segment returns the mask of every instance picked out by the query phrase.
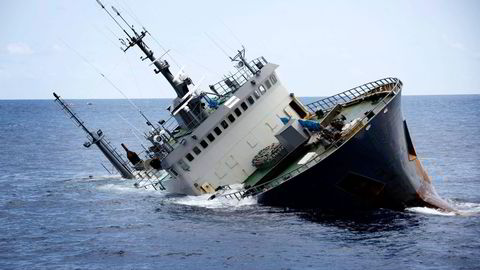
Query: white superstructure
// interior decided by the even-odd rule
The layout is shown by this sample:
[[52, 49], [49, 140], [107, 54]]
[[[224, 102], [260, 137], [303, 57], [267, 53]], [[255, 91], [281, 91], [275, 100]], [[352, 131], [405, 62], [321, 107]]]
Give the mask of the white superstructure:
[[308, 112], [295, 97], [286, 90], [279, 80], [275, 71], [278, 66], [267, 62], [262, 56], [249, 62], [245, 59], [245, 48], [238, 50], [236, 55], [230, 59], [238, 70], [232, 75], [227, 76], [218, 83], [209, 87], [209, 91], [201, 91], [181, 69], [176, 76], [171, 73], [169, 63], [162, 58], [165, 54], [157, 58], [154, 53], [144, 42], [149, 33], [144, 27], [139, 33], [122, 16], [118, 10], [112, 7], [113, 14], [105, 8], [101, 1], [97, 0], [99, 4], [121, 29], [126, 36], [121, 41], [125, 51], [136, 46], [145, 54], [141, 59], [150, 61], [156, 74], [161, 74], [167, 80], [177, 95], [169, 109], [171, 115], [170, 119], [158, 121], [158, 124], [151, 122], [142, 114], [153, 131], [144, 134], [151, 145], [146, 151], [146, 160], [140, 160], [136, 153], [126, 150], [134, 158], [129, 159], [133, 166], [124, 174], [139, 179], [137, 186], [164, 189], [174, 193], [193, 194], [211, 193], [222, 186], [244, 182], [256, 169], [252, 164], [252, 160], [259, 151], [269, 145], [278, 141], [275, 135], [282, 126], [281, 117], [303, 118]]
[[183, 142], [174, 149], [163, 161], [174, 181], [170, 181], [166, 187], [173, 192], [188, 194], [201, 194], [211, 188], [215, 189], [219, 186], [241, 183], [256, 169], [252, 164], [253, 157], [263, 148], [278, 141], [274, 135], [283, 125], [280, 118], [287, 116], [297, 118], [305, 111], [296, 112], [301, 106], [294, 96], [289, 93], [279, 80], [275, 71], [277, 65], [267, 63], [253, 76], [230, 96], [226, 101], [189, 135], [183, 138]]

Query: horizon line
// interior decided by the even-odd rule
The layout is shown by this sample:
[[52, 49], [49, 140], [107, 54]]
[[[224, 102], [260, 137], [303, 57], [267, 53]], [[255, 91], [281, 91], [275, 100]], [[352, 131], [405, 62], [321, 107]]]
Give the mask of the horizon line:
[[[480, 93], [477, 94], [473, 93], [468, 93], [466, 94], [415, 94], [401, 95], [404, 96], [473, 96], [480, 95]], [[0, 99], [0, 101], [11, 101], [32, 100], [53, 100], [56, 98], [50, 98], [14, 98]], [[126, 98], [65, 98], [69, 100], [123, 100]], [[175, 98], [163, 97], [139, 98], [130, 98], [130, 97], [127, 99], [136, 100], [158, 99], [173, 99]], [[305, 98], [328, 97], [330, 96], [298, 96], [296, 97]], [[61, 97], [62, 99], [66, 99], [62, 97]]]

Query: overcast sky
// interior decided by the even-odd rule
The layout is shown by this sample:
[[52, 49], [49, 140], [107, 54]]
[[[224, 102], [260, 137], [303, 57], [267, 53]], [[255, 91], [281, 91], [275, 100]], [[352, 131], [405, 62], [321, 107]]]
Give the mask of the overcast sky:
[[[146, 41], [159, 57], [163, 52], [161, 46], [168, 49], [175, 62], [169, 58], [174, 74], [181, 65], [196, 83], [204, 76], [203, 88], [221, 79], [222, 74], [235, 70], [225, 55], [207, 36], [211, 37], [231, 56], [241, 43], [246, 46], [248, 60], [262, 55], [269, 61], [280, 65], [278, 73], [284, 85], [299, 96], [323, 96], [333, 94], [373, 80], [391, 76], [400, 78], [404, 83], [404, 95], [469, 94], [480, 94], [480, 1], [256, 1], [252, 0], [232, 1], [163, 1], [103, 0], [105, 6], [115, 5], [132, 25], [146, 27], [159, 43], [149, 37]], [[94, 68], [102, 72], [130, 98], [154, 98], [173, 97], [174, 93], [161, 75], [154, 75], [152, 66], [139, 60], [141, 53], [136, 47], [125, 54], [119, 49], [122, 32], [100, 8], [95, 0], [76, 1], [2, 0], [0, 4], [0, 99], [27, 99], [50, 98], [53, 89], [67, 98], [123, 98]]]

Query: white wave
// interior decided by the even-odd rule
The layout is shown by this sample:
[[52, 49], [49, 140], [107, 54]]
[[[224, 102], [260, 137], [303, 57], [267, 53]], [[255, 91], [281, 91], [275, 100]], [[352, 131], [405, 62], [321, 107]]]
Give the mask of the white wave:
[[211, 200], [208, 199], [214, 194], [208, 194], [193, 196], [167, 197], [168, 192], [149, 189], [137, 188], [133, 186], [133, 183], [129, 181], [124, 181], [122, 182], [105, 184], [97, 187], [98, 190], [109, 192], [123, 194], [129, 194], [134, 193], [140, 195], [158, 196], [159, 197], [165, 199], [166, 202], [183, 205], [193, 206], [211, 209], [230, 208], [234, 208], [252, 205], [254, 205], [258, 202], [253, 198], [248, 198], [240, 200], [223, 198], [222, 197]]
[[406, 209], [407, 211], [412, 212], [423, 214], [431, 215], [448, 216], [453, 216], [458, 215], [454, 212], [446, 211], [444, 211], [432, 208], [426, 207], [412, 207]]
[[121, 182], [113, 184], [106, 184], [98, 186], [97, 189], [104, 191], [110, 192], [121, 193], [125, 194], [128, 193], [135, 193], [141, 195], [152, 195], [165, 196], [165, 192], [160, 191], [152, 189], [148, 189], [138, 188], [134, 187], [133, 182], [131, 181], [123, 181], [125, 182]]
[[433, 215], [446, 216], [469, 216], [480, 215], [480, 204], [478, 203], [463, 202], [453, 201], [448, 202], [458, 211], [445, 211], [437, 209], [426, 207], [414, 207], [408, 208], [405, 210], [412, 212], [423, 214]]
[[177, 198], [171, 199], [171, 202], [178, 204], [208, 208], [212, 209], [217, 208], [234, 208], [252, 205], [258, 204], [256, 198], [247, 198], [239, 200], [235, 199], [229, 199], [222, 196], [223, 195], [236, 192], [243, 189], [243, 184], [232, 184], [229, 189], [222, 190], [217, 193], [215, 199], [209, 200], [209, 198], [214, 194], [207, 194], [195, 196], [185, 196]]
[[106, 184], [96, 187], [100, 190], [105, 191], [111, 191], [118, 192], [129, 193], [139, 191], [133, 185], [129, 185], [111, 184]]
[[207, 208], [211, 209], [226, 208], [232, 208], [254, 205], [258, 202], [253, 198], [246, 198], [241, 200], [221, 198], [217, 198], [210, 200], [209, 199], [213, 194], [204, 194], [206, 195], [190, 196], [186, 196], [175, 198], [168, 200], [173, 203], [177, 204]]
[[458, 210], [459, 215], [466, 216], [480, 215], [480, 205], [479, 203], [461, 202], [452, 202], [453, 204]]

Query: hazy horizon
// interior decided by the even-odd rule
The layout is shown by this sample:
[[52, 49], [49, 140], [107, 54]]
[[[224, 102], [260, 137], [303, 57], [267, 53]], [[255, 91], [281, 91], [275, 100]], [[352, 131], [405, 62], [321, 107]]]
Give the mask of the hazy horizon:
[[[475, 96], [480, 95], [480, 94], [476, 94], [475, 93], [471, 94], [429, 94], [419, 95], [413, 94], [407, 95], [403, 95], [401, 96], [414, 97], [424, 97], [447, 96]], [[122, 98], [73, 98], [65, 97], [57, 93], [62, 98], [60, 99], [69, 100], [126, 100], [128, 99]], [[16, 98], [8, 99], [0, 99], [0, 101], [16, 101], [39, 100], [53, 100], [55, 99], [52, 94], [52, 98], [38, 98], [34, 99], [24, 98], [14, 99]], [[142, 98], [137, 98], [133, 97], [135, 98], [128, 98], [131, 100], [145, 100], [152, 99], [150, 100], [159, 99], [166, 99], [170, 100], [174, 98], [172, 97], [164, 97]], [[297, 96], [300, 98], [318, 98], [327, 97], [329, 96]]]

